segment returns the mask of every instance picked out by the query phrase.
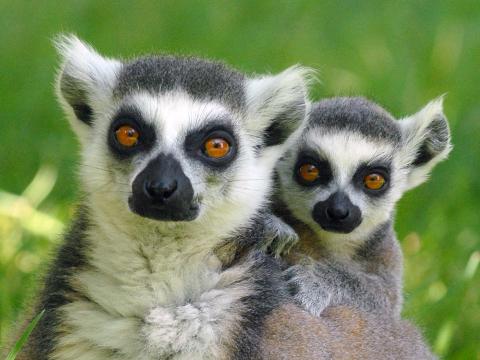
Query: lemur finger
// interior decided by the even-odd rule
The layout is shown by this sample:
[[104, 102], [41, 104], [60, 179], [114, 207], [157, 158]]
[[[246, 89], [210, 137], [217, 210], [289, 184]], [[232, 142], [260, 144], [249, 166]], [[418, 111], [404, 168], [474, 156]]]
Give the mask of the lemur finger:
[[276, 232], [272, 231], [271, 230], [267, 228], [265, 231], [263, 238], [261, 242], [257, 244], [257, 249], [263, 252], [264, 252], [268, 253], [270, 248], [272, 244], [276, 238]]
[[295, 233], [284, 245], [282, 250], [281, 251], [281, 255], [287, 255], [294, 246], [298, 243], [299, 239], [298, 235]]
[[284, 234], [276, 236], [271, 243], [269, 247], [269, 251], [268, 252], [277, 258], [287, 254], [290, 250], [299, 240], [298, 236], [295, 232], [291, 232], [293, 233]]

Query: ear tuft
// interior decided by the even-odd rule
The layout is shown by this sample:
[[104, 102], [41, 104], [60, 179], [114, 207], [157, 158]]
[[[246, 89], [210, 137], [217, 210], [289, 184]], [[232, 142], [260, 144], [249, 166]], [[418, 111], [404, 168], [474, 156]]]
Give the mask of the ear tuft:
[[248, 126], [251, 131], [262, 136], [264, 145], [271, 146], [283, 143], [300, 125], [305, 117], [309, 106], [308, 97], [308, 88], [315, 78], [313, 70], [308, 68], [296, 65], [289, 68], [277, 75], [271, 76], [264, 76], [248, 80], [246, 87], [248, 114]]
[[73, 126], [75, 130], [79, 130], [92, 123], [95, 110], [100, 110], [101, 106], [111, 95], [121, 63], [115, 60], [105, 58], [100, 55], [90, 46], [83, 42], [75, 36], [70, 34], [57, 36], [54, 43], [62, 62], [57, 79], [57, 91], [59, 98], [71, 120]]
[[434, 166], [447, 157], [452, 148], [450, 131], [447, 119], [443, 112], [443, 96], [432, 101], [417, 113], [401, 121], [400, 124], [404, 140], [403, 161], [404, 166], [410, 168], [409, 183], [408, 187], [411, 188], [420, 184], [426, 180], [430, 171]]

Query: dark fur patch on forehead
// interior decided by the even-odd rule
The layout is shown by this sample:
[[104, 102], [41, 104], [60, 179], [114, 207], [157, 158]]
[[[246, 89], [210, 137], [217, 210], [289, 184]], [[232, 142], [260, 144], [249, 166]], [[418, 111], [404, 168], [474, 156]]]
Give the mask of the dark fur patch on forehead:
[[218, 100], [236, 110], [243, 108], [245, 104], [244, 75], [219, 62], [214, 62], [192, 57], [160, 56], [149, 56], [137, 59], [124, 65], [119, 77], [115, 91], [116, 95], [121, 96], [140, 90], [145, 90], [150, 92], [161, 93], [178, 89], [183, 90], [195, 98], [205, 100]]
[[315, 103], [309, 117], [307, 129], [310, 129], [319, 127], [334, 130], [344, 130], [353, 132], [357, 132], [368, 138], [375, 140], [383, 139], [398, 144], [401, 140], [401, 132], [399, 126], [394, 118], [385, 110], [376, 104], [364, 98], [358, 97], [340, 97], [323, 100]]

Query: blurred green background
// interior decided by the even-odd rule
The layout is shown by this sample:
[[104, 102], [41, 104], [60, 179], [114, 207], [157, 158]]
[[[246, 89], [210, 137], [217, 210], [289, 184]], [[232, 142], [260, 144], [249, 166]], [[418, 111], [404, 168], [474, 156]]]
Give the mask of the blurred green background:
[[64, 224], [68, 222], [78, 191], [75, 170], [77, 159], [77, 144], [54, 98], [52, 85], [58, 61], [50, 40], [58, 32], [75, 32], [106, 55], [127, 57], [155, 51], [195, 54], [223, 60], [247, 72], [277, 72], [297, 62], [319, 69], [320, 82], [313, 91], [314, 98], [361, 94], [378, 101], [398, 117], [415, 112], [434, 97], [447, 92], [445, 111], [450, 121], [455, 147], [450, 159], [436, 168], [430, 182], [406, 195], [399, 207], [396, 227], [405, 253], [405, 315], [421, 326], [435, 351], [448, 359], [480, 359], [480, 205], [480, 100], [480, 1], [345, 1], [341, 2], [295, 1], [164, 1], [160, 2], [132, 1], [46, 1], [40, 2], [0, 0], [0, 344], [11, 332], [11, 326], [32, 297], [41, 272]]

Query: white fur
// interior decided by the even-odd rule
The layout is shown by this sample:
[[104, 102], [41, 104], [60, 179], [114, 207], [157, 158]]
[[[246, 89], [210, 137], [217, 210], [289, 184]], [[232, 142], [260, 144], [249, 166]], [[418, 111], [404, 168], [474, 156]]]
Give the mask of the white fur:
[[[66, 306], [64, 324], [74, 336], [97, 346], [117, 349], [129, 359], [157, 359], [159, 355], [179, 354], [174, 359], [187, 358], [218, 358], [222, 352], [218, 345], [227, 339], [238, 322], [239, 300], [251, 292], [247, 284], [239, 280], [248, 268], [244, 268], [235, 276], [221, 271], [219, 261], [212, 253], [212, 248], [241, 225], [247, 225], [253, 213], [261, 206], [270, 190], [270, 177], [272, 169], [281, 151], [281, 147], [274, 147], [255, 160], [248, 134], [243, 134], [241, 148], [230, 178], [234, 185], [226, 198], [217, 195], [203, 183], [195, 183], [195, 168], [183, 154], [182, 147], [185, 130], [205, 123], [204, 115], [220, 114], [223, 110], [215, 104], [197, 104], [185, 95], [148, 96], [143, 93], [128, 100], [140, 106], [144, 116], [156, 126], [161, 139], [151, 154], [162, 152], [173, 153], [181, 163], [186, 174], [191, 178], [197, 197], [202, 198], [200, 218], [190, 223], [164, 223], [142, 218], [130, 212], [127, 202], [133, 180], [151, 156], [134, 162], [127, 179], [112, 166], [105, 143], [108, 122], [97, 122], [91, 136], [92, 143], [83, 150], [82, 178], [94, 211], [95, 227], [90, 236], [92, 244], [89, 254], [90, 268], [76, 276], [76, 284], [97, 306], [75, 302]], [[65, 359], [62, 341], [58, 347], [59, 359]], [[175, 124], [165, 125], [174, 118]], [[101, 327], [103, 332], [94, 330]]]
[[122, 65], [120, 61], [113, 59], [106, 58], [100, 55], [90, 46], [72, 35], [59, 36], [56, 42], [56, 46], [62, 61], [57, 79], [56, 91], [60, 102], [66, 114], [73, 129], [81, 142], [88, 141], [88, 134], [89, 130], [87, 125], [77, 119], [71, 107], [63, 97], [60, 88], [60, 81], [62, 74], [66, 74], [81, 83], [94, 112], [100, 114], [106, 111], [111, 106], [112, 98], [111, 94], [116, 82], [117, 77]]
[[[79, 300], [64, 306], [62, 327], [68, 331], [69, 336], [62, 337], [56, 351], [59, 359], [75, 359], [64, 355], [69, 349], [68, 345], [74, 338], [80, 343], [87, 343], [92, 346], [114, 349], [127, 359], [156, 359], [176, 354], [173, 359], [182, 359], [189, 353], [190, 358], [217, 359], [222, 353], [221, 342], [227, 340], [238, 323], [239, 300], [251, 293], [245, 274], [250, 264], [227, 271], [221, 271], [218, 259], [201, 245], [203, 238], [187, 239], [152, 239], [140, 233], [134, 240], [117, 232], [107, 235], [113, 230], [107, 219], [100, 219], [102, 224], [96, 224], [90, 237], [94, 244], [89, 256], [90, 269], [79, 273], [73, 284], [92, 301]], [[199, 242], [200, 251], [193, 243], [186, 249], [182, 247], [181, 240]], [[160, 240], [169, 241], [166, 245]]]
[[[403, 166], [408, 166], [415, 158], [420, 145], [428, 134], [427, 128], [434, 119], [440, 116], [445, 117], [443, 110], [443, 95], [429, 103], [417, 113], [401, 120], [400, 123], [402, 130], [405, 135], [404, 144], [401, 161]], [[408, 177], [407, 189], [411, 189], [426, 181], [432, 169], [440, 162], [446, 159], [453, 146], [449, 143], [441, 153], [437, 155], [430, 161], [420, 166], [414, 167]]]
[[[247, 102], [249, 110], [248, 115], [248, 127], [253, 133], [257, 133], [268, 127], [272, 119], [288, 110], [291, 115], [303, 118], [309, 109], [309, 102], [307, 101], [308, 87], [314, 79], [314, 73], [312, 69], [295, 65], [274, 76], [263, 76], [248, 80], [246, 88], [247, 96]], [[292, 109], [296, 109], [297, 113], [292, 112]], [[301, 125], [297, 121], [296, 126]]]
[[[446, 158], [451, 148], [450, 142], [443, 151], [428, 162], [419, 166], [411, 166], [423, 141], [428, 134], [427, 127], [437, 116], [443, 116], [442, 97], [431, 102], [419, 112], [399, 122], [401, 128], [403, 141], [400, 145], [392, 143], [385, 139], [374, 139], [366, 137], [361, 134], [346, 130], [340, 131], [320, 128], [306, 129], [281, 160], [277, 167], [281, 180], [280, 195], [294, 215], [313, 228], [334, 256], [348, 259], [378, 225], [386, 221], [391, 217], [395, 204], [406, 191], [426, 180], [428, 174], [436, 164]], [[363, 219], [361, 224], [349, 234], [341, 234], [325, 231], [313, 219], [311, 214], [316, 203], [325, 200], [331, 195], [339, 190], [345, 192], [353, 203], [361, 209]], [[320, 157], [328, 160], [332, 168], [334, 179], [328, 186], [320, 186], [309, 189], [300, 186], [293, 179], [294, 166], [300, 149], [305, 149], [305, 145]], [[388, 194], [374, 201], [353, 186], [352, 178], [361, 163], [374, 163], [382, 159], [391, 162], [390, 187]]]
[[[105, 59], [73, 36], [61, 40], [59, 47], [64, 60], [63, 70], [81, 80], [93, 102], [94, 120], [93, 126], [79, 125], [66, 101], [62, 100], [81, 140], [82, 146], [82, 161], [80, 175], [93, 222], [88, 234], [87, 267], [75, 275], [71, 285], [85, 296], [62, 307], [61, 332], [53, 357], [58, 360], [77, 359], [91, 360], [124, 359], [218, 359], [225, 355], [225, 349], [239, 323], [240, 300], [252, 293], [251, 280], [247, 275], [250, 263], [224, 270], [212, 249], [242, 226], [247, 226], [255, 212], [265, 203], [270, 190], [273, 167], [287, 145], [276, 145], [256, 152], [255, 147], [261, 143], [261, 133], [278, 114], [305, 100], [306, 90], [302, 82], [307, 70], [294, 68], [277, 76], [251, 80], [247, 86], [248, 114], [239, 114], [214, 101], [199, 101], [179, 90], [158, 94], [138, 92], [121, 99], [113, 99], [112, 90], [121, 64], [115, 60]], [[138, 216], [129, 209], [128, 202], [133, 181], [151, 159], [161, 153], [173, 155], [180, 163], [185, 174], [190, 180], [201, 211], [197, 219], [189, 222], [160, 222]], [[183, 144], [187, 133], [220, 118], [229, 122], [238, 138], [239, 150], [234, 163], [217, 177], [219, 181], [211, 184], [207, 180], [211, 171], [199, 162], [185, 155]], [[119, 162], [111, 155], [106, 141], [111, 120], [120, 105], [135, 106], [155, 129], [158, 138], [150, 153], [138, 155], [128, 162]], [[303, 118], [299, 117], [292, 122], [296, 127]]]
[[[367, 196], [358, 192], [351, 183], [352, 178], [359, 165], [363, 163], [373, 163], [382, 159], [389, 160], [395, 149], [392, 144], [382, 141], [372, 141], [358, 134], [346, 131], [334, 132], [325, 132], [320, 129], [316, 129], [307, 131], [294, 148], [300, 149], [299, 143], [308, 144], [308, 147], [330, 162], [335, 180], [326, 187], [316, 187], [309, 191], [299, 187], [292, 178], [293, 167], [296, 161], [297, 152], [293, 151], [286, 156], [279, 163], [278, 167], [282, 182], [282, 187], [290, 190], [281, 192], [282, 199], [288, 204], [294, 215], [312, 227], [319, 235], [322, 240], [332, 253], [339, 257], [350, 257], [356, 249], [370, 233], [373, 226], [385, 221], [390, 217], [393, 204], [401, 194], [402, 184], [402, 178], [401, 174], [392, 173], [392, 179], [396, 184], [387, 200], [371, 205]], [[311, 215], [313, 208], [317, 202], [326, 200], [330, 195], [339, 190], [345, 192], [349, 197], [353, 204], [362, 209], [363, 219], [359, 227], [349, 234], [341, 234], [325, 231], [314, 221]]]

